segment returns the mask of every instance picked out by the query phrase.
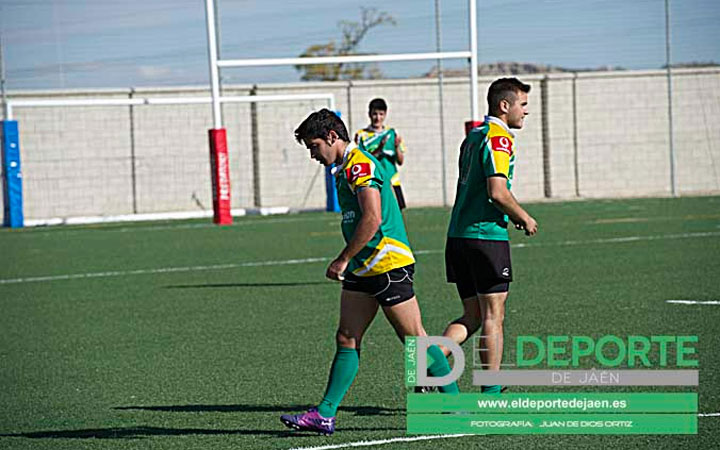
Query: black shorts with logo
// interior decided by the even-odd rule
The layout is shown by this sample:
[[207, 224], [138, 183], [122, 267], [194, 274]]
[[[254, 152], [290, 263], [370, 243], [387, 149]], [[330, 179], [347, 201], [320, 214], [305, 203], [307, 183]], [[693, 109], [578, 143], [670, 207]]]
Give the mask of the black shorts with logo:
[[414, 297], [413, 283], [414, 281], [414, 264], [395, 269], [379, 275], [367, 277], [360, 277], [348, 272], [345, 273], [345, 278], [342, 282], [343, 289], [350, 291], [354, 291], [366, 293], [374, 297], [381, 306], [392, 306], [401, 303]]
[[509, 284], [512, 280], [512, 274], [509, 243], [508, 241], [456, 238], [449, 237], [446, 242], [445, 257], [447, 281], [456, 284], [458, 292], [462, 299], [468, 298], [478, 294], [483, 294], [505, 292], [509, 291]]

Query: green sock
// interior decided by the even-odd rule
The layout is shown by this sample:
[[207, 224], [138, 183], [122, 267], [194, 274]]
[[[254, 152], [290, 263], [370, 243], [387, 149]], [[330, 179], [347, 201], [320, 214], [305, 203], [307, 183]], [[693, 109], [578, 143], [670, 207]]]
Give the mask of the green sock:
[[321, 403], [318, 405], [318, 411], [320, 415], [327, 418], [335, 416], [339, 405], [347, 391], [351, 385], [358, 371], [359, 365], [359, 356], [355, 348], [338, 347], [331, 368], [327, 388]]
[[[428, 346], [427, 353], [430, 360], [430, 357], [432, 361], [428, 369], [429, 376], [438, 377], [445, 376], [451, 372], [451, 369], [447, 359], [440, 348], [436, 345]], [[442, 392], [455, 394], [460, 393], [456, 382], [451, 382], [453, 383], [444, 386], [440, 386], [439, 389]]]
[[499, 385], [482, 385], [481, 387], [481, 391], [482, 393], [491, 394], [497, 394], [501, 392], [501, 386]]

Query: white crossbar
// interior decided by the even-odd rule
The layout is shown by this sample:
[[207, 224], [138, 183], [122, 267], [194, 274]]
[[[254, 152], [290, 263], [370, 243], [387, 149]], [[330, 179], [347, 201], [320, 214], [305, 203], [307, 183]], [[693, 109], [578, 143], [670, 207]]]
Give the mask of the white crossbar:
[[[12, 120], [13, 107], [51, 107], [74, 106], [124, 106], [157, 105], [196, 104], [207, 104], [212, 102], [212, 97], [179, 97], [149, 98], [129, 98], [125, 99], [109, 98], [56, 100], [7, 100], [7, 119]], [[225, 103], [281, 102], [286, 101], [319, 100], [328, 100], [330, 110], [335, 110], [335, 96], [331, 93], [317, 93], [315, 94], [258, 95], [254, 96], [235, 96], [219, 97], [220, 102]]]
[[458, 51], [456, 52], [416, 53], [408, 54], [359, 55], [339, 56], [315, 57], [283, 58], [240, 59], [226, 60], [217, 60], [218, 67], [240, 67], [263, 66], [290, 65], [306, 65], [327, 64], [350, 63], [385, 62], [448, 59], [471, 58], [471, 51]]

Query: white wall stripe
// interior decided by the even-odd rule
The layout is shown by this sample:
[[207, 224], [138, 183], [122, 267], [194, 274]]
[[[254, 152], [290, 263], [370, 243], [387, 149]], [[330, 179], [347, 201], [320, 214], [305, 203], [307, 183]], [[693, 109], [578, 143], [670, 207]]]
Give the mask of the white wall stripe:
[[[87, 278], [112, 277], [165, 273], [214, 270], [222, 270], [245, 267], [270, 266], [288, 265], [329, 261], [329, 257], [311, 257], [311, 258], [263, 261], [202, 266], [174, 267], [151, 269], [143, 269], [124, 271], [113, 271], [76, 274], [67, 274], [43, 276], [35, 276], [6, 279], [0, 279], [0, 285], [34, 282], [41, 282]], [[596, 239], [583, 241], [566, 241], [542, 243], [524, 243], [513, 245], [513, 248], [544, 247], [549, 246], [567, 246], [624, 242], [631, 242], [668, 239], [679, 239], [720, 236], [720, 232], [699, 232], [691, 233], [644, 236], [631, 236], [619, 238]], [[441, 253], [445, 250], [421, 250], [413, 252], [417, 255]]]
[[338, 444], [312, 447], [296, 447], [289, 450], [329, 450], [354, 447], [360, 447], [381, 445], [399, 442], [404, 442], [425, 441], [429, 440], [453, 438], [472, 436], [474, 436], [469, 434], [450, 434], [446, 435], [431, 435], [412, 437], [393, 438], [380, 440], [366, 441], [361, 441]]

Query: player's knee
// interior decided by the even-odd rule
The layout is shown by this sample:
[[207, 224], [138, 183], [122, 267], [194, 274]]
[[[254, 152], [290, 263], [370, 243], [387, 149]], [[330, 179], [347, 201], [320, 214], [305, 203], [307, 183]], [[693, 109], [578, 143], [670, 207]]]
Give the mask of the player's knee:
[[336, 343], [339, 347], [354, 348], [358, 348], [360, 344], [360, 337], [354, 335], [347, 330], [342, 329], [338, 329], [336, 333]]
[[501, 327], [504, 321], [504, 310], [493, 310], [489, 308], [488, 309], [484, 318], [483, 321], [486, 325], [492, 325]]

